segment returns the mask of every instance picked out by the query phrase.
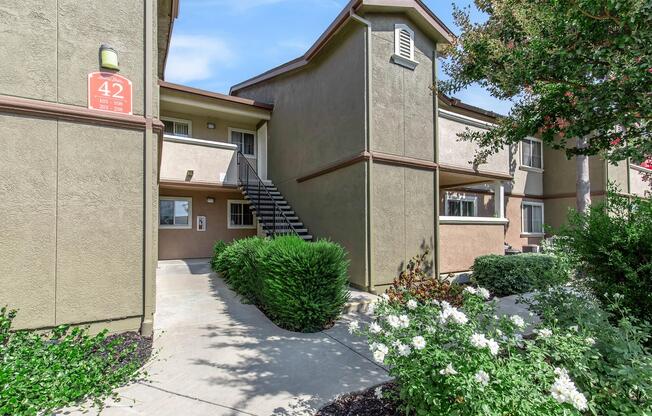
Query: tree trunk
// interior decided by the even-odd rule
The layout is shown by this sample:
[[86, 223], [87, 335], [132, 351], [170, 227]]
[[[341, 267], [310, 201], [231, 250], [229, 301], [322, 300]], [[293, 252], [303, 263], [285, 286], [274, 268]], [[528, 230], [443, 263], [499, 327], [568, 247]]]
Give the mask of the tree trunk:
[[[589, 163], [589, 157], [584, 155], [576, 155], [576, 162], [577, 167], [576, 190], [577, 194], [576, 196], [577, 210], [582, 213], [586, 213], [591, 203], [590, 186]], [[584, 136], [583, 138], [578, 138], [577, 143], [577, 148], [586, 148], [589, 140]]]

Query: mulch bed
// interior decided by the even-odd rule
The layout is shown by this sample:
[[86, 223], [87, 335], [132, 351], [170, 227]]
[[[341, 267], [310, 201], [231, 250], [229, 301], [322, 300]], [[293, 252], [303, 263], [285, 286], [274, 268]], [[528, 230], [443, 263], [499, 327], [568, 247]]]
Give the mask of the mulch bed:
[[[402, 416], [402, 414], [397, 408], [397, 403], [387, 399], [377, 399], [375, 395], [375, 389], [380, 386], [375, 386], [365, 390], [343, 395], [317, 412], [315, 416]], [[386, 396], [391, 391], [395, 391], [396, 385], [391, 382], [389, 383], [381, 384]]]
[[124, 360], [119, 363], [120, 367], [135, 361], [141, 366], [145, 364], [150, 357], [152, 352], [152, 347], [153, 341], [152, 337], [143, 337], [140, 333], [131, 331], [133, 332], [127, 332], [109, 335], [104, 341], [104, 344], [107, 345], [114, 340], [118, 339], [122, 342], [119, 342], [116, 348], [116, 352], [120, 352], [130, 347], [134, 346], [135, 350]]

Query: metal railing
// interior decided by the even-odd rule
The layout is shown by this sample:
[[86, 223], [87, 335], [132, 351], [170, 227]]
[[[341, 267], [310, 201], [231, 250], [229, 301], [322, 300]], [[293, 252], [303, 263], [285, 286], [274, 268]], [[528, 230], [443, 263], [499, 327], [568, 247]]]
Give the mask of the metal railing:
[[[247, 192], [248, 199], [250, 203], [256, 210], [256, 215], [264, 230], [273, 238], [279, 235], [299, 235], [294, 227], [269, 191], [267, 187], [257, 173], [245, 156], [238, 150], [237, 155], [238, 177], [239, 185], [243, 187]], [[263, 218], [272, 218], [267, 220]], [[263, 211], [267, 212], [264, 215]]]

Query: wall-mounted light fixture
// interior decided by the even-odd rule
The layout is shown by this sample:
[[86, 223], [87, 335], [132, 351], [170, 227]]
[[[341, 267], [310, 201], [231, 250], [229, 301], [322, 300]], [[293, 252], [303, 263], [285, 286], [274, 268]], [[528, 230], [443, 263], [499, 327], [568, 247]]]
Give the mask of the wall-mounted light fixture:
[[190, 182], [194, 174], [194, 170], [187, 170], [186, 176], [185, 180]]
[[215, 123], [211, 122], [207, 122], [207, 128], [210, 129], [215, 129], [216, 127]]
[[119, 71], [118, 56], [116, 50], [107, 45], [103, 44], [100, 47], [100, 65], [102, 68], [114, 70]]
[[211, 197], [207, 197], [206, 201], [207, 201], [208, 204], [213, 204], [215, 202], [215, 198]]

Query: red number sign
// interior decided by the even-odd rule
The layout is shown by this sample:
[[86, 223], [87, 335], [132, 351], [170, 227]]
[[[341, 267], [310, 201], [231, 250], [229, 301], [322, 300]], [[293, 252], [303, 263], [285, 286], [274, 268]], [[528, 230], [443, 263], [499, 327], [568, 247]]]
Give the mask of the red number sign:
[[129, 114], [133, 114], [132, 109], [132, 85], [131, 81], [124, 77], [116, 74], [105, 72], [93, 72], [88, 75], [88, 107], [92, 109]]

